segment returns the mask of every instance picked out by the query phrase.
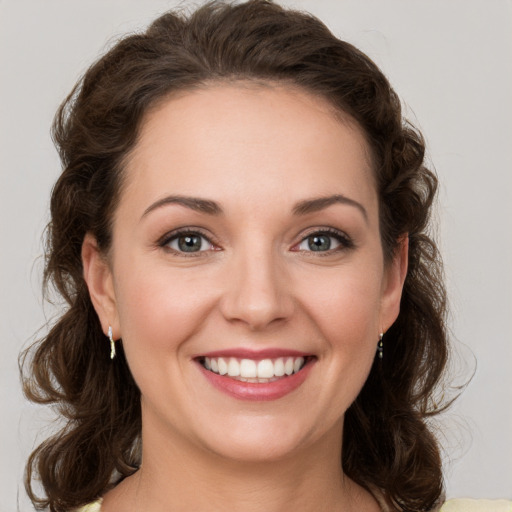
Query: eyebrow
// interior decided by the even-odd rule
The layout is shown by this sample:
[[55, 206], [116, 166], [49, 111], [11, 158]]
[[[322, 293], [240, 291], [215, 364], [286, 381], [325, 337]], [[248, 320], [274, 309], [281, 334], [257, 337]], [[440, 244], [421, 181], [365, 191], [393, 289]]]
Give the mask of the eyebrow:
[[[167, 205], [176, 204], [193, 210], [202, 213], [210, 215], [219, 215], [224, 212], [217, 202], [211, 200], [193, 197], [176, 195], [171, 195], [158, 200], [150, 205], [143, 213], [142, 218], [154, 210]], [[304, 200], [296, 203], [292, 210], [293, 214], [301, 216], [320, 211], [334, 204], [342, 204], [352, 206], [358, 209], [362, 214], [366, 221], [368, 221], [368, 215], [366, 210], [362, 204], [354, 200], [340, 194]]]
[[358, 209], [362, 214], [365, 220], [368, 221], [368, 215], [367, 211], [362, 204], [345, 196], [338, 194], [329, 196], [316, 198], [301, 201], [296, 204], [293, 209], [293, 215], [306, 215], [320, 211], [334, 204], [342, 204], [352, 206]]
[[205, 199], [186, 196], [172, 195], [163, 198], [150, 205], [143, 213], [142, 218], [151, 212], [166, 205], [177, 204], [201, 213], [212, 215], [219, 215], [223, 212], [221, 207], [214, 201]]

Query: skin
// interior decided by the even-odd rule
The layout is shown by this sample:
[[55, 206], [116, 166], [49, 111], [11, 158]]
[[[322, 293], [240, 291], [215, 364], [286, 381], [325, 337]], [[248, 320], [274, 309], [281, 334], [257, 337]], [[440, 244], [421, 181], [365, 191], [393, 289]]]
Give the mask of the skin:
[[[212, 85], [168, 98], [147, 114], [125, 170], [126, 178], [113, 225], [113, 245], [107, 257], [99, 253], [93, 236], [87, 235], [83, 245], [84, 275], [105, 333], [111, 324], [115, 339], [122, 338], [128, 362], [142, 395], [143, 453], [142, 468], [105, 496], [102, 511], [227, 510], [262, 511], [380, 510], [371, 495], [344, 476], [339, 464], [344, 414], [365, 382], [375, 357], [378, 334], [390, 327], [398, 315], [401, 292], [406, 273], [407, 243], [403, 243], [394, 260], [385, 266], [379, 233], [378, 202], [367, 144], [357, 125], [347, 117], [340, 119], [325, 101], [290, 87], [241, 83], [233, 85]], [[210, 386], [193, 357], [206, 352], [234, 348], [280, 348], [304, 351], [316, 357], [305, 381], [296, 390], [275, 401], [241, 401]], [[177, 253], [177, 239], [162, 247], [162, 237], [176, 229], [193, 227], [206, 236], [199, 253]], [[156, 204], [163, 199], [175, 195], [214, 200], [223, 211], [214, 215], [171, 202]], [[335, 195], [350, 199], [301, 215], [293, 212], [298, 202]], [[312, 252], [306, 237], [330, 229], [342, 234], [341, 242], [330, 237], [331, 250]]]

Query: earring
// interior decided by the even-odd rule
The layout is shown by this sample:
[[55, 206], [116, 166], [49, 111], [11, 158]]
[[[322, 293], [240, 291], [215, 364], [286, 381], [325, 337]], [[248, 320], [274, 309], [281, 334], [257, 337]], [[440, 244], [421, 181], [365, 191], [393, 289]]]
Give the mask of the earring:
[[379, 339], [377, 347], [378, 356], [382, 361], [383, 357], [383, 341], [382, 341], [384, 333], [383, 335], [382, 331], [379, 335]]
[[108, 328], [108, 337], [110, 341], [110, 347], [111, 351], [110, 352], [110, 356], [111, 360], [115, 358], [116, 355], [115, 342], [113, 338], [113, 335], [112, 328], [110, 325]]

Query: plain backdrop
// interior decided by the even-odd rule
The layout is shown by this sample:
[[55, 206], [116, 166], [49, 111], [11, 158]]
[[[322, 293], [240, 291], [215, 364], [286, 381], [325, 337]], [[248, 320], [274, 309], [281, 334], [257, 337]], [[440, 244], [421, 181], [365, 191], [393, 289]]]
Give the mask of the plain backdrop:
[[[317, 14], [335, 33], [368, 53], [384, 71], [404, 102], [408, 117], [426, 134], [430, 158], [442, 183], [438, 209], [439, 231], [452, 307], [450, 326], [457, 355], [457, 383], [463, 383], [476, 368], [474, 378], [454, 407], [441, 420], [448, 497], [512, 498], [512, 99], [512, 0], [288, 0], [282, 2]], [[49, 192], [61, 168], [48, 134], [54, 111], [89, 64], [121, 34], [141, 29], [153, 18], [177, 2], [158, 0], [0, 0], [0, 368], [0, 512], [33, 510], [23, 491], [22, 476], [24, 462], [35, 442], [46, 437], [48, 413], [26, 402], [21, 394], [16, 358], [53, 310], [43, 308], [40, 289], [42, 262], [41, 234], [48, 219]]]

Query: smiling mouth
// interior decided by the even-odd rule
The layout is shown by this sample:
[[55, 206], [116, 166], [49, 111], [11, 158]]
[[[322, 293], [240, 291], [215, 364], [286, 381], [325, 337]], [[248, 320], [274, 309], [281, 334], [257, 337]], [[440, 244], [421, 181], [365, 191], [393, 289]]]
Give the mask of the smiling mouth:
[[256, 383], [268, 383], [283, 379], [299, 372], [314, 358], [313, 356], [299, 357], [290, 357], [267, 358], [259, 360], [230, 357], [202, 357], [198, 358], [199, 363], [207, 370], [218, 375], [227, 377], [241, 382]]

